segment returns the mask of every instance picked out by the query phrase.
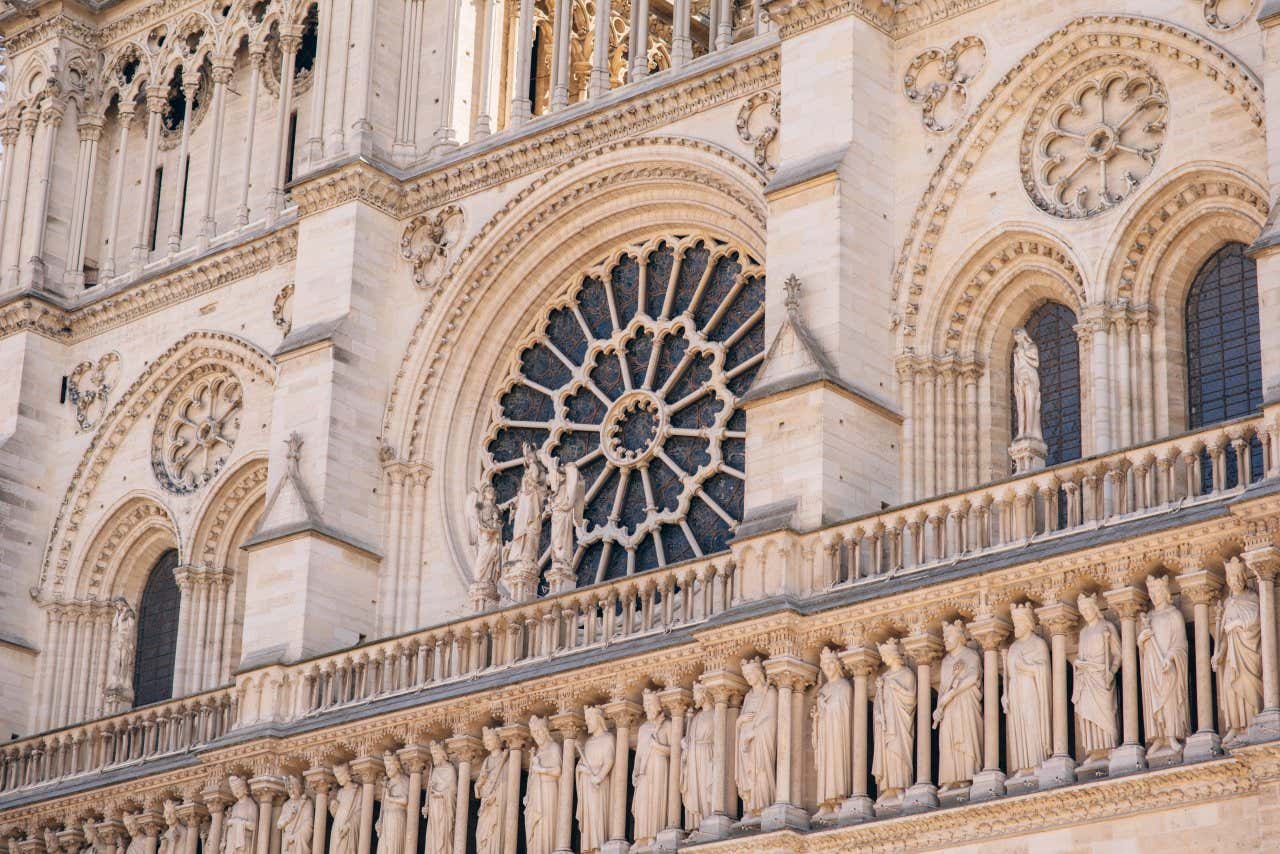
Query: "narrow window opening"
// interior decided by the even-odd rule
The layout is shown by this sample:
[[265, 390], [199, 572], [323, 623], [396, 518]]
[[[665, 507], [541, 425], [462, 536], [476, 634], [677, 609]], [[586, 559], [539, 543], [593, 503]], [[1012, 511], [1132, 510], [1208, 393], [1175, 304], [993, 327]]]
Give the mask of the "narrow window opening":
[[179, 211], [179, 218], [177, 231], [180, 238], [184, 236], [185, 218], [189, 187], [189, 176], [191, 159], [189, 155], [184, 162], [184, 171], [182, 181], [182, 196], [181, 205]]
[[285, 186], [288, 186], [292, 181], [294, 177], [294, 166], [298, 121], [298, 116], [296, 111], [290, 114], [288, 130], [287, 147], [284, 180]]
[[154, 179], [154, 187], [151, 202], [151, 214], [149, 247], [152, 252], [156, 251], [158, 234], [160, 205], [164, 170], [162, 166], [156, 168]]

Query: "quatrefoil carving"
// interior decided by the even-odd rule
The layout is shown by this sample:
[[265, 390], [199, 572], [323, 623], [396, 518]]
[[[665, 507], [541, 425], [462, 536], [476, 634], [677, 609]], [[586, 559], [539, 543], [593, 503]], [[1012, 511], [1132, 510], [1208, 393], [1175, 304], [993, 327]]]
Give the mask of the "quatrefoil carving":
[[1208, 26], [1219, 31], [1227, 31], [1235, 29], [1247, 21], [1253, 19], [1258, 0], [1202, 0], [1202, 8], [1205, 21]]
[[458, 205], [448, 205], [431, 214], [423, 214], [414, 218], [406, 228], [401, 241], [401, 255], [412, 263], [414, 270], [414, 284], [421, 288], [435, 287], [447, 269], [453, 247], [461, 237], [464, 225], [464, 213]]
[[916, 56], [909, 66], [903, 80], [904, 92], [908, 100], [921, 107], [923, 126], [931, 132], [943, 133], [951, 129], [965, 115], [968, 99], [968, 87], [985, 68], [987, 53], [983, 40], [976, 36], [968, 36], [958, 40], [945, 49], [933, 47]]
[[740, 139], [751, 146], [755, 162], [759, 167], [772, 171], [776, 165], [776, 147], [774, 143], [778, 135], [780, 123], [780, 95], [772, 90], [764, 90], [754, 94], [744, 102], [737, 116], [736, 127]]
[[114, 352], [108, 352], [95, 362], [85, 361], [76, 366], [67, 379], [67, 397], [74, 407], [78, 427], [82, 432], [92, 429], [106, 409], [106, 405], [119, 377], [121, 356]]

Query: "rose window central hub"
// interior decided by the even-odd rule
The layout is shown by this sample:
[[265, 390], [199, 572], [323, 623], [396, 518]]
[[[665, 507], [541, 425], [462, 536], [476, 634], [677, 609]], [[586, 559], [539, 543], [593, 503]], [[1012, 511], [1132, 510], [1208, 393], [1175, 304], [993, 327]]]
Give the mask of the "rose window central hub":
[[604, 438], [603, 449], [607, 458], [616, 465], [626, 467], [638, 465], [652, 457], [660, 443], [660, 439], [666, 427], [664, 409], [657, 397], [648, 391], [641, 390], [624, 395], [614, 403], [604, 421]]

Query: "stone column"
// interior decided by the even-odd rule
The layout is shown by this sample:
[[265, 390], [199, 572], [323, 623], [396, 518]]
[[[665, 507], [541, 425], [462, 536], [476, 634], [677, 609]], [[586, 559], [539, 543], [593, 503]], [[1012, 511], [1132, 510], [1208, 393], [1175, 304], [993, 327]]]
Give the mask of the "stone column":
[[562, 736], [561, 776], [558, 791], [555, 844], [555, 854], [573, 854], [572, 839], [574, 811], [575, 774], [578, 750], [585, 728], [582, 711], [563, 707], [550, 721], [552, 728]]
[[273, 838], [279, 836], [274, 827], [273, 808], [276, 802], [282, 800], [285, 795], [285, 788], [282, 780], [278, 776], [262, 775], [249, 780], [250, 790], [259, 807], [256, 838], [256, 854], [272, 854]]
[[519, 830], [519, 820], [521, 808], [520, 788], [524, 749], [530, 740], [529, 728], [523, 724], [509, 724], [500, 728], [498, 733], [508, 750], [507, 769], [507, 788], [506, 811], [504, 817], [504, 851], [508, 854], [515, 854], [521, 841]]
[[147, 138], [142, 180], [142, 195], [133, 253], [133, 269], [139, 271], [149, 258], [151, 246], [148, 232], [155, 217], [155, 171], [162, 114], [167, 105], [167, 93], [162, 86], [148, 84], [146, 99], [148, 114]]
[[746, 682], [741, 676], [725, 669], [718, 669], [703, 676], [702, 680], [714, 702], [713, 758], [715, 769], [713, 796], [714, 813], [704, 818], [699, 828], [699, 834], [713, 840], [728, 837], [736, 816], [736, 793], [731, 798], [731, 791], [734, 785], [733, 730], [730, 711], [731, 706], [735, 709], [747, 690]]
[[119, 225], [125, 181], [125, 172], [130, 161], [128, 153], [128, 142], [129, 132], [135, 113], [132, 102], [121, 105], [117, 115], [119, 129], [118, 144], [111, 194], [107, 212], [108, 219], [104, 232], [105, 237], [100, 262], [100, 281], [106, 281], [116, 276], [116, 254], [119, 248]]
[[[212, 61], [212, 99], [211, 110], [213, 121], [205, 186], [205, 205], [199, 242], [200, 249], [206, 249], [217, 233], [216, 215], [217, 211], [217, 191], [221, 181], [221, 158], [223, 146], [223, 131], [225, 123], [225, 105], [227, 85], [232, 78], [234, 70], [234, 56], [215, 56]], [[323, 80], [316, 80], [313, 85], [319, 90], [323, 90]]]
[[1184, 599], [1194, 606], [1194, 666], [1196, 709], [1196, 730], [1188, 737], [1183, 753], [1184, 761], [1201, 761], [1220, 756], [1222, 752], [1220, 735], [1215, 731], [1210, 642], [1210, 606], [1217, 602], [1222, 584], [1219, 574], [1207, 569], [1200, 569], [1181, 573], [1177, 576], [1178, 588]]
[[49, 96], [45, 98], [40, 111], [40, 123], [43, 128], [41, 136], [41, 149], [38, 166], [36, 190], [30, 221], [31, 231], [24, 231], [23, 248], [30, 240], [30, 248], [27, 252], [26, 272], [22, 282], [27, 287], [42, 287], [45, 283], [45, 270], [44, 251], [47, 234], [48, 213], [54, 170], [54, 156], [57, 138], [62, 123], [66, 104], [62, 99]]
[[659, 694], [663, 707], [671, 716], [671, 747], [666, 806], [667, 826], [658, 833], [657, 848], [661, 851], [676, 851], [684, 838], [684, 811], [681, 794], [683, 755], [682, 741], [685, 731], [687, 713], [692, 703], [691, 691], [679, 686], [665, 689]]
[[187, 164], [190, 142], [190, 132], [194, 107], [194, 100], [199, 81], [197, 76], [194, 80], [184, 79], [183, 91], [184, 97], [184, 113], [177, 164], [177, 174], [167, 247], [169, 254], [173, 255], [180, 251], [183, 232], [183, 224], [187, 182], [189, 178]]
[[456, 854], [462, 854], [467, 851], [468, 840], [471, 779], [471, 771], [473, 764], [481, 760], [484, 754], [483, 746], [479, 738], [457, 730], [455, 735], [447, 740], [446, 744], [451, 755], [457, 763], [457, 799], [455, 811], [455, 822], [453, 838], [453, 849]]
[[794, 697], [803, 698], [804, 689], [815, 681], [818, 672], [815, 666], [793, 656], [784, 655], [771, 657], [764, 662], [765, 671], [770, 683], [777, 687], [778, 695], [778, 709], [776, 755], [776, 788], [775, 803], [764, 810], [761, 819], [761, 831], [766, 832], [788, 828], [806, 831], [809, 827], [809, 815], [801, 806], [796, 778], [798, 757], [794, 755], [794, 727], [803, 727], [803, 720], [794, 720]]
[[186, 833], [183, 840], [184, 844], [182, 854], [197, 854], [201, 825], [209, 814], [204, 804], [188, 800], [178, 806], [177, 813], [179, 818], [186, 827]]
[[852, 742], [853, 758], [851, 788], [851, 795], [841, 806], [838, 818], [838, 824], [847, 825], [870, 820], [875, 817], [874, 802], [869, 796], [868, 774], [869, 754], [867, 739], [868, 728], [869, 680], [881, 663], [878, 654], [872, 647], [859, 644], [851, 646], [839, 656], [845, 667], [853, 676], [853, 723]]
[[98, 150], [104, 123], [102, 117], [97, 115], [81, 116], [77, 124], [80, 146], [73, 199], [73, 213], [68, 242], [68, 252], [66, 262], [65, 279], [73, 294], [84, 286], [84, 264], [87, 245], [88, 223], [93, 214], [95, 178], [98, 159]]
[[691, 32], [691, 0], [675, 0], [673, 8], [671, 58], [671, 65], [672, 69], [681, 67], [692, 61], [693, 55]]
[[907, 789], [904, 795], [902, 807], [904, 813], [918, 812], [938, 807], [937, 790], [932, 778], [932, 699], [931, 682], [932, 664], [941, 657], [944, 647], [933, 630], [919, 629], [904, 640], [904, 647], [915, 663], [917, 672], [916, 739], [916, 783]]
[[23, 111], [19, 126], [20, 130], [16, 145], [8, 150], [4, 171], [22, 176], [12, 192], [7, 207], [6, 226], [10, 233], [0, 236], [0, 255], [4, 260], [4, 286], [15, 288], [20, 285], [21, 247], [26, 219], [26, 208], [30, 182], [29, 178], [37, 128], [39, 123], [39, 111], [32, 106]]
[[1001, 715], [1000, 692], [1000, 648], [1011, 632], [1011, 624], [1002, 617], [988, 615], [971, 622], [968, 628], [970, 635], [978, 641], [983, 649], [983, 692], [984, 754], [983, 769], [975, 776], [970, 789], [970, 802], [983, 801], [1003, 796], [1005, 792], [1005, 775], [1000, 767], [1000, 723]]
[[1050, 633], [1052, 657], [1052, 736], [1053, 754], [1041, 765], [1038, 773], [1041, 790], [1067, 785], [1075, 782], [1075, 761], [1072, 755], [1069, 740], [1069, 727], [1070, 705], [1067, 684], [1067, 673], [1066, 642], [1068, 634], [1076, 625], [1080, 616], [1074, 607], [1064, 602], [1055, 602], [1036, 609], [1039, 620]]
[[158, 838], [161, 831], [165, 826], [162, 814], [154, 810], [149, 810], [138, 815], [138, 824], [142, 829], [145, 837], [144, 846], [144, 854], [156, 854], [158, 845]]
[[[250, 216], [250, 196], [252, 172], [254, 161], [254, 142], [262, 67], [265, 60], [266, 44], [253, 42], [249, 47], [249, 61], [251, 73], [247, 96], [248, 112], [244, 150], [244, 172], [241, 185], [240, 202], [237, 212], [237, 224], [242, 227], [248, 224]], [[321, 85], [318, 80], [315, 85]]]
[[1137, 646], [1137, 619], [1148, 603], [1146, 593], [1131, 585], [1105, 591], [1106, 602], [1121, 620], [1122, 661], [1122, 744], [1112, 751], [1109, 767], [1109, 777], [1132, 773], [1146, 769], [1145, 749], [1140, 739], [1139, 723], [1142, 712], [1139, 702], [1139, 670]]
[[604, 705], [603, 709], [615, 726], [615, 759], [611, 773], [610, 812], [610, 830], [609, 839], [601, 850], [602, 854], [630, 854], [630, 844], [626, 838], [626, 819], [628, 811], [628, 783], [630, 779], [630, 742], [632, 729], [643, 717], [643, 712], [639, 705], [631, 700], [619, 697]]
[[649, 0], [632, 0], [629, 30], [628, 56], [629, 56], [628, 82], [634, 82], [647, 76], [649, 72], [647, 51], [649, 31]]
[[1251, 742], [1269, 741], [1280, 738], [1280, 677], [1277, 650], [1277, 627], [1275, 581], [1280, 568], [1280, 548], [1270, 545], [1247, 549], [1241, 556], [1250, 570], [1256, 575], [1260, 608], [1263, 697], [1263, 707], [1249, 727], [1247, 735]]
[[430, 749], [424, 744], [411, 744], [398, 751], [397, 755], [408, 774], [408, 801], [405, 832], [404, 853], [409, 854], [416, 854], [421, 816], [421, 800], [423, 775], [430, 761]]
[[[10, 220], [11, 199], [14, 187], [14, 174], [19, 170], [12, 165], [5, 168], [0, 176], [0, 235], [0, 255], [4, 254], [2, 247]], [[17, 146], [20, 139], [20, 126], [15, 116], [11, 114], [0, 129], [0, 143], [3, 147], [3, 164], [16, 164]], [[0, 278], [5, 270], [0, 266]], [[13, 216], [21, 216], [19, 212]], [[0, 257], [0, 265], [4, 261]]]
[[283, 209], [286, 192], [285, 186], [288, 167], [287, 161], [291, 153], [289, 145], [289, 129], [293, 98], [296, 57], [301, 41], [301, 29], [294, 27], [283, 27], [279, 37], [281, 53], [280, 88], [275, 147], [271, 187], [271, 198], [268, 210], [268, 223], [273, 222]]
[[385, 772], [381, 758], [373, 756], [363, 756], [349, 763], [354, 778], [362, 784], [361, 807], [357, 854], [371, 854], [373, 831], [373, 811], [376, 794], [376, 785]]
[[[326, 835], [329, 812], [330, 793], [336, 786], [336, 781], [330, 769], [319, 767], [313, 767], [304, 772], [305, 780], [314, 793], [314, 817], [312, 847], [312, 854], [325, 854], [327, 841]], [[211, 854], [216, 854], [217, 850], [210, 848]]]
[[611, 27], [610, 22], [610, 0], [596, 0], [593, 32], [594, 36], [592, 62], [588, 87], [588, 98], [596, 98], [603, 96], [611, 88], [609, 57]]
[[510, 126], [519, 127], [528, 121], [532, 114], [532, 103], [529, 96], [531, 69], [531, 49], [534, 25], [533, 16], [534, 0], [518, 0], [518, 20], [517, 18], [515, 69], [512, 84], [512, 98], [510, 106]]

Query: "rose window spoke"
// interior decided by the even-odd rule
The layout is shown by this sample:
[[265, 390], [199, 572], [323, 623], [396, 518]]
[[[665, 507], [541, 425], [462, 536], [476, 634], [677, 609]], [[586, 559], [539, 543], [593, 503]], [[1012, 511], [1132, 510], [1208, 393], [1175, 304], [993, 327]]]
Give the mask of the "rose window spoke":
[[[510, 530], [511, 505], [523, 472], [522, 447], [525, 442], [565, 463], [576, 462], [582, 474], [586, 504], [575, 557], [580, 585], [724, 550], [741, 515], [745, 464], [741, 414], [736, 402], [755, 376], [763, 357], [764, 272], [758, 262], [738, 246], [699, 236], [677, 236], [632, 246], [583, 274], [572, 291], [547, 309], [530, 340], [515, 357], [499, 393], [484, 444], [485, 477], [494, 484]], [[543, 542], [544, 570], [549, 559]]]

